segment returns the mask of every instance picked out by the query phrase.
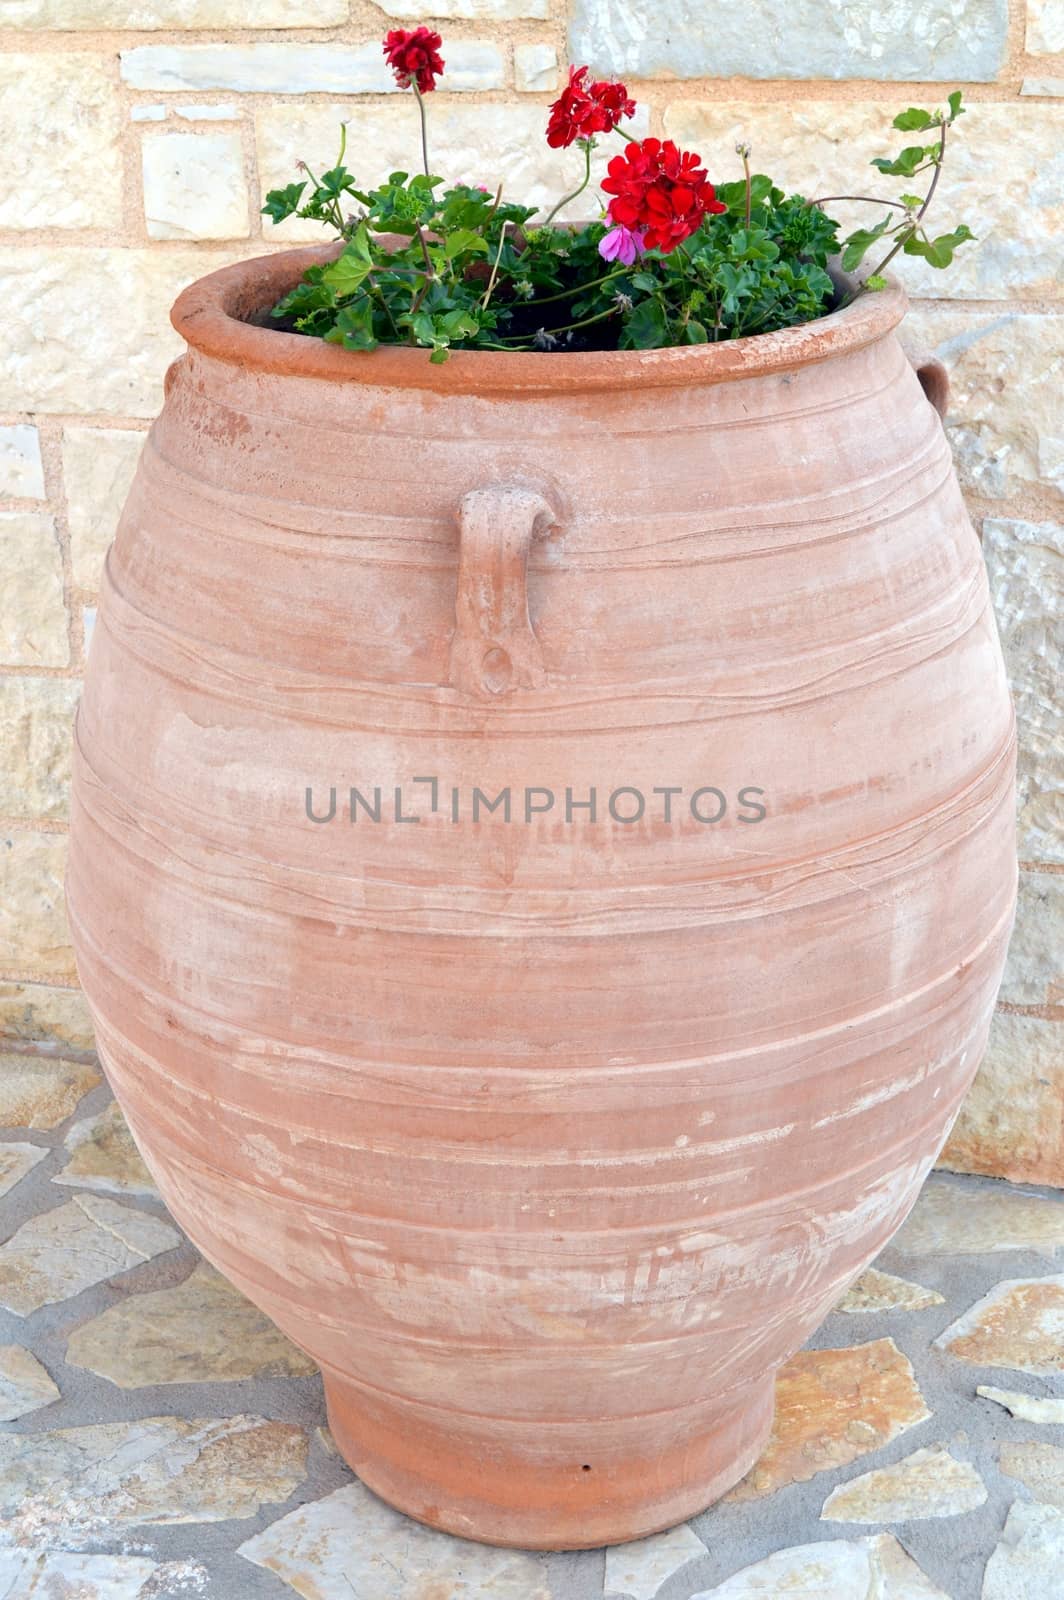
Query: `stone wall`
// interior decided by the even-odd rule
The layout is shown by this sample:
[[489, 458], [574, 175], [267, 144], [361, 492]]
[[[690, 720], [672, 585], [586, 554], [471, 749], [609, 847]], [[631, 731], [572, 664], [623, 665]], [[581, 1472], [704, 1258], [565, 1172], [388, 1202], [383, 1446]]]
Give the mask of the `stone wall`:
[[[944, 1157], [952, 1167], [1064, 1183], [1064, 990], [1059, 952], [1064, 841], [1053, 786], [1060, 776], [1062, 731], [1054, 705], [1053, 595], [1062, 563], [1064, 296], [1061, 231], [1064, 166], [1064, 4], [1056, 1], [986, 0], [794, 0], [728, 6], [717, 0], [570, 0], [481, 0], [431, 0], [446, 38], [447, 77], [432, 103], [435, 164], [456, 179], [503, 175], [512, 194], [557, 195], [577, 163], [543, 143], [544, 115], [568, 56], [625, 76], [645, 109], [643, 125], [700, 149], [715, 177], [734, 176], [736, 138], [753, 143], [756, 166], [807, 192], [866, 190], [871, 156], [890, 149], [889, 117], [908, 103], [936, 103], [960, 83], [972, 108], [960, 124], [936, 215], [969, 222], [981, 239], [944, 278], [910, 261], [911, 342], [939, 352], [954, 374], [950, 430], [966, 492], [984, 543], [1016, 693], [1022, 740], [1020, 917], [989, 1058]], [[415, 110], [385, 73], [378, 40], [392, 19], [427, 20], [402, 0], [133, 0], [7, 0], [0, 12], [0, 258], [5, 322], [0, 359], [0, 532], [4, 594], [0, 632], [0, 1034], [76, 1052], [92, 1045], [61, 908], [70, 728], [102, 560], [176, 341], [166, 314], [181, 286], [227, 260], [314, 233], [298, 222], [274, 229], [259, 216], [263, 189], [291, 177], [296, 158], [330, 164], [340, 117], [348, 117], [352, 165], [366, 149], [375, 172], [412, 161]]]

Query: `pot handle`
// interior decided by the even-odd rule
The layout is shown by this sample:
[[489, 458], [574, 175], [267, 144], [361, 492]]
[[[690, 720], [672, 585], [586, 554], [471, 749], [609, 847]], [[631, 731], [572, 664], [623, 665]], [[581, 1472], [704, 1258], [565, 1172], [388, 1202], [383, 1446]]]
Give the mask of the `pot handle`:
[[950, 394], [950, 381], [948, 371], [943, 362], [936, 357], [919, 353], [910, 358], [926, 398], [944, 420], [948, 410]]
[[459, 560], [454, 631], [450, 656], [450, 683], [454, 688], [482, 697], [492, 697], [513, 689], [541, 686], [546, 677], [540, 646], [529, 617], [527, 594], [527, 563], [532, 541], [546, 537], [558, 526], [554, 510], [540, 492], [525, 487], [499, 485], [472, 490], [463, 497], [459, 507]]

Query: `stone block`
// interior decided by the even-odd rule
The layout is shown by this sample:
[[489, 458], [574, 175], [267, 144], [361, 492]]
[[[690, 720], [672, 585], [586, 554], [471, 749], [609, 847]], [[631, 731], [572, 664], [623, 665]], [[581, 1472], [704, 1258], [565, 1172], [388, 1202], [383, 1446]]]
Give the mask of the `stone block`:
[[1064, 496], [1064, 419], [1060, 399], [1064, 386], [1064, 316], [945, 310], [921, 307], [911, 310], [901, 328], [902, 341], [911, 352], [924, 351], [938, 356], [949, 369], [951, 388], [947, 426], [963, 489], [986, 499], [1009, 499], [1033, 485]]
[[27, 246], [0, 246], [0, 275], [5, 291], [6, 335], [0, 347], [0, 411], [16, 412], [25, 408], [29, 394], [36, 411], [152, 418], [161, 407], [164, 370], [184, 346], [168, 321], [170, 308], [179, 291], [194, 279], [225, 264], [226, 257], [206, 250]]
[[73, 979], [76, 974], [64, 909], [63, 886], [66, 856], [66, 839], [54, 833], [9, 830], [0, 835], [0, 968], [46, 978]]
[[1015, 1013], [998, 1013], [994, 1019], [989, 1048], [938, 1164], [952, 1170], [1001, 1177], [1014, 1182], [1064, 1186], [1064, 1024]]
[[146, 435], [141, 431], [92, 428], [74, 425], [64, 428], [62, 442], [63, 467], [74, 583], [77, 587], [94, 593], [98, 588], [104, 556], [114, 536], [120, 514], [131, 484]]
[[73, 718], [81, 686], [77, 682], [61, 678], [19, 675], [0, 677], [0, 746], [5, 756], [0, 771], [0, 815], [23, 820], [58, 820], [66, 817], [71, 763]]
[[553, 45], [543, 43], [517, 44], [514, 51], [515, 81], [518, 91], [538, 93], [556, 91], [559, 86], [559, 68], [557, 52]]
[[0, 497], [45, 499], [45, 488], [38, 430], [30, 424], [10, 424], [0, 426]]
[[112, 226], [121, 209], [122, 166], [119, 144], [122, 116], [111, 65], [105, 56], [78, 52], [0, 53], [0, 136], [5, 152], [5, 172], [0, 194], [0, 228], [24, 231]]
[[60, 550], [52, 517], [44, 513], [13, 511], [0, 513], [0, 563], [5, 574], [4, 604], [0, 612], [0, 665], [39, 667], [65, 667], [70, 659]]
[[1022, 860], [1064, 863], [1064, 710], [1059, 693], [1064, 657], [1064, 612], [1059, 601], [1064, 590], [1064, 524], [988, 518], [983, 521], [983, 551], [1017, 715], [1019, 748], [1018, 771], [1018, 849]]
[[[155, 91], [217, 90], [282, 95], [325, 94], [374, 94], [400, 92], [384, 58], [379, 38], [361, 45], [284, 43], [161, 45], [137, 46], [121, 52], [121, 75], [134, 88]], [[449, 90], [481, 90], [501, 87], [505, 81], [505, 66], [501, 48], [491, 41], [454, 40], [445, 53], [446, 71], [443, 87]]]
[[200, 134], [174, 131], [149, 136], [142, 141], [143, 201], [148, 236], [159, 239], [225, 239], [246, 238], [250, 232], [248, 195], [241, 139], [237, 133]]
[[1006, 0], [901, 0], [889, 9], [868, 0], [850, 0], [843, 9], [835, 0], [799, 0], [784, 13], [770, 0], [739, 8], [716, 0], [699, 5], [689, 0], [663, 0], [650, 7], [638, 0], [575, 0], [569, 36], [570, 60], [590, 63], [596, 74], [652, 78], [857, 79], [967, 82], [993, 81], [1004, 60], [1008, 17]]

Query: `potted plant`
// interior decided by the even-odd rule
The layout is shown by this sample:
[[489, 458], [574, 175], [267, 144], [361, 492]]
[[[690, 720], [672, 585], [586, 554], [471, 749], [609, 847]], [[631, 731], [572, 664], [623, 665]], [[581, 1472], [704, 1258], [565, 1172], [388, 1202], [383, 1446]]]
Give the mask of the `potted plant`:
[[[173, 317], [189, 348], [174, 366], [111, 553], [78, 725], [67, 903], [105, 1068], [165, 1199], [201, 1250], [322, 1364], [333, 1435], [364, 1482], [418, 1519], [487, 1542], [564, 1548], [631, 1539], [682, 1520], [724, 1492], [757, 1459], [771, 1423], [774, 1375], [903, 1220], [977, 1069], [1003, 964], [1015, 891], [1012, 715], [981, 562], [940, 423], [946, 377], [934, 362], [914, 372], [895, 338], [906, 300], [881, 270], [900, 252], [944, 266], [968, 230], [929, 237], [925, 220], [961, 101], [896, 119], [915, 142], [877, 165], [910, 187], [842, 246], [823, 202], [785, 195], [759, 173], [714, 184], [698, 155], [624, 133], [631, 97], [577, 68], [549, 117], [549, 142], [582, 152], [585, 190], [593, 140], [618, 136], [600, 219], [562, 228], [490, 186], [444, 185], [432, 174], [424, 104], [443, 68], [440, 38], [425, 28], [389, 33], [384, 50], [421, 112], [423, 171], [362, 187], [343, 162], [268, 196], [269, 214], [321, 217], [335, 241], [225, 268], [184, 292]], [[880, 250], [863, 287], [845, 275]]]
[[[268, 194], [264, 212], [277, 224], [294, 215], [330, 226], [343, 246], [336, 260], [313, 264], [272, 310], [280, 325], [355, 350], [370, 351], [385, 343], [426, 346], [440, 363], [451, 349], [564, 351], [655, 348], [703, 344], [771, 332], [814, 320], [839, 306], [857, 287], [828, 272], [829, 259], [841, 249], [841, 272], [854, 272], [877, 244], [882, 258], [862, 282], [864, 293], [886, 288], [885, 269], [900, 251], [945, 269], [957, 248], [974, 238], [965, 224], [932, 239], [924, 223], [943, 168], [949, 131], [963, 111], [960, 90], [940, 113], [911, 108], [897, 117], [893, 127], [920, 140], [875, 163], [879, 170], [925, 190], [881, 201], [864, 195], [813, 200], [783, 194], [766, 175], [751, 175], [749, 146], [738, 146], [745, 177], [714, 187], [699, 156], [656, 138], [635, 139], [623, 125], [637, 111], [624, 83], [588, 81], [588, 67], [571, 68], [566, 88], [551, 109], [545, 139], [555, 149], [577, 146], [584, 156], [581, 182], [533, 226], [536, 208], [504, 200], [503, 187], [464, 184], [447, 188], [431, 171], [425, 98], [443, 72], [440, 35], [424, 27], [389, 32], [383, 47], [401, 87], [411, 89], [420, 115], [422, 172], [394, 172], [376, 189], [360, 188], [345, 164], [346, 128], [335, 165], [319, 178], [302, 162], [303, 178]], [[551, 226], [559, 212], [589, 189], [592, 153], [601, 137], [613, 134], [625, 142], [603, 181], [604, 215], [576, 228]], [[842, 199], [864, 199], [886, 212], [873, 226], [854, 231], [842, 245], [823, 205]]]

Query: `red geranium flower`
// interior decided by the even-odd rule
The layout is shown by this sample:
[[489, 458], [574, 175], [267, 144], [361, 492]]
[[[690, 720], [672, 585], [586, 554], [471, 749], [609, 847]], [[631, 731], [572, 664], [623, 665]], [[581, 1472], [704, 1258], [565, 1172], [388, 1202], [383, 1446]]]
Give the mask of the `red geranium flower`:
[[611, 221], [629, 229], [643, 229], [646, 248], [668, 253], [699, 228], [705, 215], [723, 213], [727, 208], [719, 201], [697, 154], [679, 151], [674, 142], [650, 138], [628, 144], [624, 152], [611, 160], [601, 189], [613, 196], [607, 209]]
[[557, 101], [551, 105], [547, 129], [547, 142], [553, 148], [569, 147], [577, 138], [589, 138], [598, 133], [607, 133], [616, 128], [622, 116], [632, 117], [636, 108], [624, 84], [617, 82], [595, 81], [588, 85], [585, 81], [589, 67], [569, 68], [569, 82]]
[[437, 76], [442, 75], [445, 65], [438, 52], [442, 44], [442, 36], [423, 25], [413, 30], [391, 30], [383, 42], [383, 52], [400, 88], [406, 88], [414, 81], [421, 94], [434, 90]]

